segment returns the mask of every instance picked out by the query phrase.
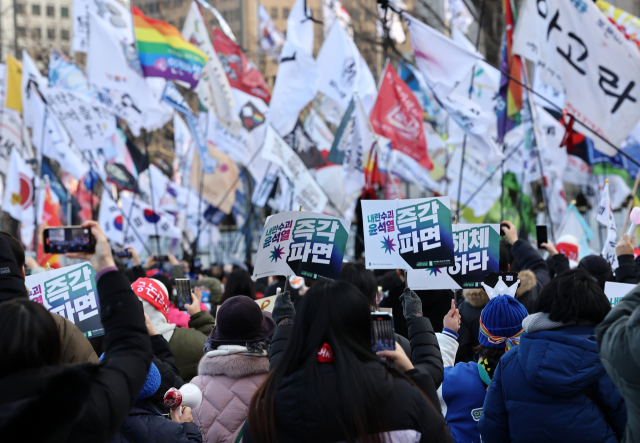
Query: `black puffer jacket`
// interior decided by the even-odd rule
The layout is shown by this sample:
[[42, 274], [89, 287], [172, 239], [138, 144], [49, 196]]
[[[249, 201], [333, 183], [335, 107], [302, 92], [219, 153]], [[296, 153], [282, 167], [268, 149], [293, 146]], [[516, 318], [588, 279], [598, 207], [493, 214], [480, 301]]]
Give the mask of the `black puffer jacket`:
[[[345, 441], [345, 436], [341, 435], [329, 408], [322, 407], [323, 401], [308, 391], [308, 377], [300, 370], [283, 379], [275, 398], [275, 412], [276, 436], [279, 443], [305, 442], [318, 443]], [[415, 386], [411, 385], [406, 379], [393, 377], [381, 363], [374, 362], [367, 364], [367, 368], [376, 380], [375, 385], [384, 398], [385, 415], [389, 431], [414, 430], [421, 434], [420, 442], [453, 442], [444, 418]], [[334, 391], [339, 389], [335, 367], [331, 364], [319, 365], [319, 377], [325, 377]], [[406, 374], [420, 389], [425, 389], [432, 379], [427, 374], [410, 371]], [[251, 436], [246, 422], [243, 428], [243, 443], [257, 443]]]
[[521, 281], [521, 287], [525, 286], [522, 275], [522, 271], [527, 270], [531, 271], [534, 276], [534, 285], [527, 291], [517, 296], [518, 299], [530, 313], [534, 313], [535, 304], [538, 295], [541, 291], [551, 280], [547, 264], [540, 254], [531, 244], [519, 238], [512, 246], [512, 254], [515, 260], [511, 265], [511, 271], [518, 272], [518, 277]]
[[634, 256], [632, 254], [618, 255], [618, 267], [615, 272], [615, 281], [619, 283], [636, 284], [640, 283], [640, 277], [638, 271], [640, 268], [640, 256], [634, 260]]
[[171, 387], [180, 388], [184, 383], [177, 368], [174, 357], [168, 342], [164, 338], [161, 334], [150, 337], [152, 346], [153, 358], [153, 362], [157, 368], [161, 376], [161, 383], [159, 388], [156, 393], [149, 398], [154, 407], [164, 414], [169, 413], [169, 408], [165, 406], [163, 401], [164, 395]]
[[182, 424], [166, 419], [154, 408], [148, 404], [143, 402], [138, 402], [131, 410], [125, 423], [112, 443], [202, 443], [202, 436], [195, 423], [188, 422]]
[[152, 357], [150, 344], [140, 303], [134, 294], [126, 277], [114, 271], [105, 274], [97, 281], [97, 288], [101, 309], [101, 320], [106, 332], [104, 341], [106, 352], [109, 358], [99, 365], [90, 363], [48, 367], [16, 373], [0, 380], [0, 435], [7, 441], [70, 442], [109, 442], [124, 422], [146, 379]]

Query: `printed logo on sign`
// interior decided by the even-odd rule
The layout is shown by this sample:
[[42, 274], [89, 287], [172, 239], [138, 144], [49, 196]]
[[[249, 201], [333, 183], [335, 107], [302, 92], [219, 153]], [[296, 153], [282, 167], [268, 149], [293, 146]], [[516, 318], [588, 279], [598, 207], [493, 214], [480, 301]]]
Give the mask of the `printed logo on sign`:
[[343, 86], [348, 88], [352, 86], [354, 82], [356, 74], [356, 63], [353, 57], [347, 57], [344, 62], [343, 65], [341, 77], [341, 82]]
[[241, 108], [240, 116], [242, 124], [247, 131], [250, 131], [255, 128], [263, 124], [265, 120], [264, 115], [257, 109], [253, 103], [248, 102]]
[[471, 411], [471, 414], [474, 421], [478, 422], [480, 420], [480, 416], [481, 418], [483, 412], [483, 408], [476, 408]]

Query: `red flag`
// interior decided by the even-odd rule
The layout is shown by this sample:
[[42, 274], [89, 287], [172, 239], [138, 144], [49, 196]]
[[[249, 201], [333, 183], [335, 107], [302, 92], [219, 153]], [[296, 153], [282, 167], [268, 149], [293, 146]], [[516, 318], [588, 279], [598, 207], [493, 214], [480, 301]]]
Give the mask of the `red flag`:
[[62, 226], [62, 223], [59, 216], [60, 204], [56, 196], [51, 191], [49, 184], [45, 184], [44, 199], [42, 203], [42, 221], [39, 227], [39, 237], [37, 255], [37, 261], [39, 265], [44, 267], [48, 262], [51, 268], [60, 268], [59, 255], [44, 254], [42, 231], [44, 228]]
[[215, 28], [213, 42], [214, 48], [218, 55], [227, 75], [231, 87], [238, 89], [263, 100], [268, 104], [271, 97], [266, 83], [262, 75], [254, 63], [249, 59], [245, 55], [242, 51], [241, 47], [228, 38], [221, 30]]
[[427, 145], [423, 127], [423, 111], [416, 97], [407, 85], [397, 74], [392, 65], [388, 63], [380, 88], [377, 100], [371, 113], [371, 122], [376, 133], [392, 140], [392, 149], [400, 151], [414, 159], [430, 171], [433, 167], [427, 152]]

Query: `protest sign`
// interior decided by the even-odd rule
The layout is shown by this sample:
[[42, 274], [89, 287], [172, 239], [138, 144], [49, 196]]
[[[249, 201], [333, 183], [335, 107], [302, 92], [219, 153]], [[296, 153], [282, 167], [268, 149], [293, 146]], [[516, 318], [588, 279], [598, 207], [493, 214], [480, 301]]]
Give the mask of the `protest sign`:
[[84, 262], [78, 264], [33, 275], [27, 276], [25, 283], [30, 290], [29, 299], [41, 304], [49, 311], [63, 316], [76, 325], [85, 336], [89, 338], [104, 335], [104, 329], [100, 317], [100, 307], [95, 280], [95, 272], [91, 264]]
[[619, 302], [619, 301], [637, 286], [633, 284], [618, 283], [610, 282], [605, 282], [605, 286], [604, 291], [610, 303], [612, 308], [616, 306]]
[[257, 252], [253, 277], [256, 279], [271, 275], [294, 275], [319, 279], [336, 279], [340, 273], [350, 225], [348, 221], [323, 214], [303, 211], [293, 211], [276, 214], [267, 219]]
[[419, 269], [455, 265], [450, 206], [449, 196], [423, 199], [362, 201], [362, 217], [364, 224], [366, 259], [366, 266], [370, 269]]
[[455, 264], [446, 268], [433, 268], [426, 270], [408, 270], [407, 275], [407, 285], [413, 290], [421, 290], [478, 288], [486, 275], [493, 271], [499, 271], [499, 249], [500, 237], [498, 224], [455, 224], [453, 228], [453, 238], [455, 258]]
[[255, 300], [256, 302], [260, 307], [261, 311], [273, 312], [273, 307], [274, 309], [275, 302], [277, 295], [272, 296], [259, 299]]

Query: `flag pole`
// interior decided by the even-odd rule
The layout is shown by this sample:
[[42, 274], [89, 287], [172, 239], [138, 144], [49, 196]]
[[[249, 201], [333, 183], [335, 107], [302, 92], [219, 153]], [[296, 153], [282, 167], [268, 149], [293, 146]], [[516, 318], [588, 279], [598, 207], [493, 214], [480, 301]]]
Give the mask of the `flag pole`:
[[637, 175], [631, 196], [631, 198], [629, 202], [625, 219], [621, 233], [622, 231], [623, 235], [626, 231], [627, 226], [630, 218], [631, 211], [633, 207], [634, 200], [637, 192], [640, 180], [640, 169], [637, 174]]
[[[145, 129], [144, 144], [145, 142], [145, 152], [147, 160], [147, 169], [149, 178], [150, 198], [152, 209], [154, 214], [154, 218], [159, 215], [156, 211], [155, 204], [153, 186], [150, 157], [148, 148], [150, 143], [151, 133]], [[156, 234], [156, 249], [159, 256], [162, 255], [160, 249], [160, 238], [158, 228], [158, 223], [154, 221], [154, 225]]]
[[[467, 137], [467, 133], [465, 132], [463, 137], [462, 152], [460, 168], [458, 190], [456, 212], [456, 218], [459, 219], [460, 211], [461, 207], [460, 204], [462, 185], [464, 167], [465, 161]], [[478, 32], [476, 38], [475, 46], [476, 52], [478, 47], [481, 34], [483, 21], [486, 7], [486, 0], [482, 0], [481, 11], [478, 23]], [[476, 65], [474, 64], [471, 77], [468, 94], [468, 98], [471, 99], [476, 69]]]

